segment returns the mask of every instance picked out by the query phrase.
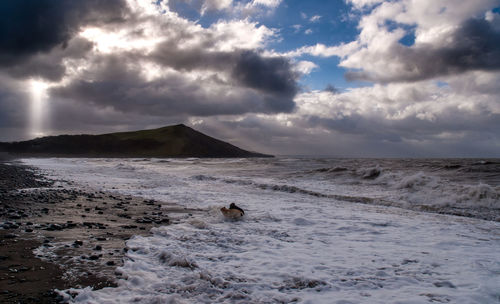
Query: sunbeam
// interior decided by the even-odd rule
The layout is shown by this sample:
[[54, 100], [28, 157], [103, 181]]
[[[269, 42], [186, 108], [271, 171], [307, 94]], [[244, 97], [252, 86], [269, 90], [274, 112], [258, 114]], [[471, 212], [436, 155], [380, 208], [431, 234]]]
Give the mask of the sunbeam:
[[46, 91], [48, 87], [47, 83], [37, 80], [30, 80], [31, 94], [32, 98], [31, 103], [30, 128], [30, 135], [35, 137], [39, 137], [45, 135], [44, 132], [45, 112], [45, 102], [47, 95]]

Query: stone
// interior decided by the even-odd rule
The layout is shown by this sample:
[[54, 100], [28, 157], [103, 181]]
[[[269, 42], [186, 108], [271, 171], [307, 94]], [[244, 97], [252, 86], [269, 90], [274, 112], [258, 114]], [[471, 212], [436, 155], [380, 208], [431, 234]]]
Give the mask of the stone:
[[97, 260], [101, 257], [98, 255], [91, 255], [89, 258], [89, 260]]

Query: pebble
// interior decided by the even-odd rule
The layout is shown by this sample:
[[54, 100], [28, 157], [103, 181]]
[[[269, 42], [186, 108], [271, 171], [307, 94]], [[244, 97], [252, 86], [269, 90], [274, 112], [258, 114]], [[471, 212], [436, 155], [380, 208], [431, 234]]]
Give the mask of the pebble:
[[[72, 249], [68, 252], [75, 252], [86, 253], [86, 255], [76, 256], [83, 260], [102, 261], [97, 265], [115, 266], [117, 262], [103, 259], [103, 252], [109, 258], [119, 259], [128, 248], [119, 249], [111, 247], [104, 252], [103, 246], [108, 249], [108, 240], [127, 240], [130, 233], [118, 232], [122, 229], [134, 229], [147, 230], [153, 224], [169, 223], [169, 219], [161, 211], [156, 209], [158, 203], [154, 200], [144, 200], [141, 210], [139, 201], [132, 197], [118, 197], [102, 192], [89, 193], [79, 190], [65, 189], [60, 186], [52, 189], [47, 189], [52, 185], [52, 181], [44, 181], [43, 177], [19, 170], [19, 173], [13, 173], [14, 179], [18, 179], [18, 183], [12, 183], [10, 189], [1, 183], [6, 182], [0, 178], [0, 218], [9, 220], [0, 224], [0, 229], [23, 232], [30, 233], [35, 230], [60, 231], [67, 229], [76, 228], [88, 233], [94, 233], [108, 236], [95, 237], [91, 235], [85, 236], [83, 240], [76, 240], [72, 243], [66, 243], [66, 248], [83, 248], [79, 250]], [[64, 212], [69, 216], [65, 218], [76, 218], [75, 222], [64, 219], [61, 223], [50, 222], [59, 218], [64, 218], [63, 210], [52, 205], [60, 203], [70, 204], [75, 213]], [[59, 248], [59, 244], [54, 242], [60, 240], [47, 237], [41, 241], [45, 247]], [[13, 233], [5, 234], [4, 238], [14, 238], [8, 242], [14, 242], [21, 237]], [[99, 233], [94, 230], [86, 230], [81, 228], [96, 229], [109, 229], [104, 233]], [[113, 215], [109, 218], [96, 217], [96, 214]], [[101, 245], [90, 245], [91, 240], [102, 242]], [[28, 271], [28, 268], [12, 267], [18, 271]], [[34, 188], [29, 190], [11, 191], [19, 188]], [[103, 223], [91, 222], [93, 218], [104, 222]], [[0, 262], [9, 258], [0, 256]], [[0, 163], [0, 176], [4, 173]], [[113, 235], [110, 231], [117, 231], [118, 235]], [[47, 214], [54, 215], [54, 218], [48, 218]], [[77, 220], [80, 216], [87, 219]], [[134, 225], [133, 221], [141, 225]], [[111, 225], [110, 222], [119, 222]], [[41, 232], [41, 235], [50, 233]], [[31, 175], [33, 179], [29, 180]]]
[[58, 231], [63, 230], [64, 227], [58, 224], [51, 224], [45, 229], [48, 231]]

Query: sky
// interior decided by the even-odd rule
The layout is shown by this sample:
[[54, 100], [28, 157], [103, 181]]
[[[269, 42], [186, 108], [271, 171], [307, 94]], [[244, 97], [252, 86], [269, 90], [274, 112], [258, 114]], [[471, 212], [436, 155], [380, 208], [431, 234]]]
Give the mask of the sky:
[[56, 134], [93, 134], [144, 129], [183, 123], [207, 134], [250, 150], [278, 155], [309, 155], [343, 157], [500, 157], [500, 0], [457, 1], [453, 0], [333, 0], [329, 1], [269, 0], [8, 0], [0, 2], [0, 141], [15, 141]]

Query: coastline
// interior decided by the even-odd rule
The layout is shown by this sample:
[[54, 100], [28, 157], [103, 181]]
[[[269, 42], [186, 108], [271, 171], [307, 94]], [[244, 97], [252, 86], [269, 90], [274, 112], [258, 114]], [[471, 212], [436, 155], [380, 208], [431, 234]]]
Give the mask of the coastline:
[[[72, 287], [89, 286], [78, 280], [77, 274], [99, 274], [117, 284], [116, 288], [91, 289], [67, 289], [59, 293], [65, 301], [80, 303], [138, 303], [167, 302], [179, 299], [189, 302], [276, 302], [287, 303], [292, 301], [322, 303], [330, 303], [332, 298], [352, 302], [384, 302], [388, 298], [451, 302], [465, 301], [487, 303], [498, 299], [497, 289], [491, 282], [498, 270], [497, 263], [498, 241], [495, 234], [499, 227], [497, 222], [425, 212], [376, 204], [362, 204], [328, 197], [330, 193], [326, 187], [342, 180], [359, 181], [355, 188], [331, 189], [349, 199], [362, 197], [377, 198], [373, 189], [391, 190], [396, 185], [407, 185], [398, 194], [417, 194], [431, 206], [440, 206], [434, 181], [446, 181], [448, 176], [476, 168], [489, 177], [498, 165], [459, 162], [459, 169], [442, 169], [439, 175], [425, 174], [411, 169], [401, 170], [401, 162], [377, 162], [352, 160], [341, 162], [299, 161], [223, 160], [175, 160], [135, 159], [125, 160], [23, 159], [21, 163], [35, 168], [53, 180], [45, 189], [41, 200], [37, 190], [17, 190], [13, 193], [30, 202], [31, 209], [15, 206], [25, 214], [8, 213], [3, 216], [24, 216], [49, 218], [51, 222], [36, 218], [43, 237], [33, 253], [62, 266], [62, 278]], [[469, 190], [484, 190], [482, 185], [464, 186], [451, 182], [437, 189], [455, 199], [461, 193], [473, 200], [478, 196]], [[148, 230], [122, 226], [139, 224], [145, 217], [158, 216], [160, 210], [173, 225]], [[234, 202], [246, 210], [246, 217], [240, 221], [226, 221], [220, 213], [220, 204]], [[127, 195], [170, 201], [192, 208], [203, 208], [202, 212], [167, 213], [175, 205], [135, 198]], [[129, 238], [126, 243], [114, 234], [126, 233], [129, 229], [138, 229], [133, 233], [147, 235]], [[496, 203], [493, 192], [481, 192], [486, 198], [473, 204]], [[378, 178], [367, 180], [363, 177], [375, 168], [382, 172]], [[28, 168], [18, 183], [34, 172]], [[105, 264], [116, 257], [115, 268]], [[448, 162], [439, 161], [437, 166], [447, 168]], [[325, 178], [330, 178], [324, 186], [316, 184]], [[469, 175], [458, 181], [475, 181]], [[151, 209], [145, 216], [142, 204]], [[81, 238], [76, 233], [84, 233], [87, 238]], [[90, 191], [85, 189], [99, 189], [106, 192]], [[390, 178], [392, 182], [380, 188]], [[35, 187], [26, 182], [25, 188]], [[340, 167], [348, 169], [337, 172]], [[114, 244], [100, 244], [109, 241]]]
[[125, 242], [134, 235], [148, 235], [152, 227], [176, 223], [174, 217], [188, 217], [199, 210], [183, 208], [171, 203], [161, 202], [134, 197], [62, 186], [40, 175], [33, 169], [13, 161], [0, 161], [0, 303], [53, 303], [61, 300], [54, 291], [77, 287], [81, 288], [89, 286], [95, 289], [116, 285], [116, 281], [120, 278], [120, 273], [115, 271], [116, 267], [121, 266], [127, 250]]

